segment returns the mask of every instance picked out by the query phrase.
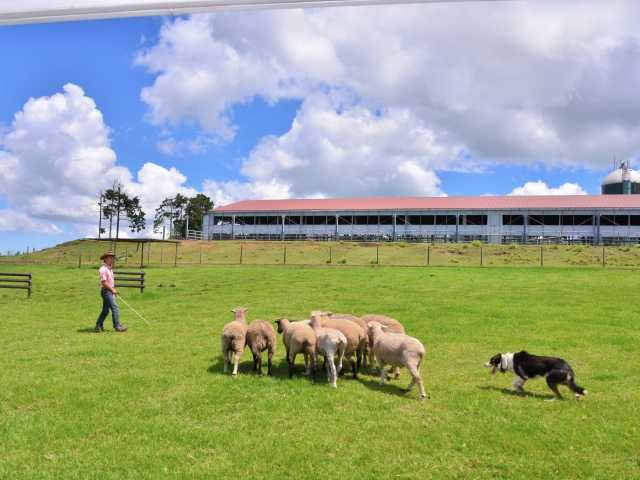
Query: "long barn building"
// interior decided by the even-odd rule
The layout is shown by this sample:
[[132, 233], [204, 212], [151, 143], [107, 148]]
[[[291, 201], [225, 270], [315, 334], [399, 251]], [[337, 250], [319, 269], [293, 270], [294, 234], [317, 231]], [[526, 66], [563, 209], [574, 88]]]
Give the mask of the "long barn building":
[[465, 197], [401, 197], [379, 198], [269, 200], [251, 200], [239, 202], [217, 208], [205, 215], [203, 233], [207, 239], [314, 239], [436, 241], [463, 241], [480, 240], [491, 243], [532, 242], [570, 242], [600, 244], [640, 243], [640, 195], [576, 195], [572, 196], [487, 196]]

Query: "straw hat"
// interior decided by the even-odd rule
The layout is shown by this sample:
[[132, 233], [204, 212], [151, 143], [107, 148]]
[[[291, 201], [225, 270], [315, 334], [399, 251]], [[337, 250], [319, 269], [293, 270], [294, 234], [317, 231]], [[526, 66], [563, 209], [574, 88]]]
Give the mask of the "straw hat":
[[115, 258], [115, 254], [111, 251], [109, 251], [100, 256], [100, 260], [104, 260], [107, 257], [111, 257]]

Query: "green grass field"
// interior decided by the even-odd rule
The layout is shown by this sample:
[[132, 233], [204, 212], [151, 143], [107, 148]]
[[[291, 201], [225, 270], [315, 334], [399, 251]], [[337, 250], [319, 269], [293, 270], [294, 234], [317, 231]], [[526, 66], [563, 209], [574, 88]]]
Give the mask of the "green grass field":
[[[639, 274], [635, 270], [584, 268], [381, 268], [371, 267], [323, 268], [238, 266], [162, 268], [147, 268], [148, 290], [143, 294], [123, 291], [124, 297], [152, 323], [149, 327], [121, 305], [128, 333], [88, 333], [100, 309], [95, 268], [23, 265], [10, 269], [34, 272], [34, 296], [29, 301], [21, 291], [0, 290], [0, 478], [99, 478], [333, 478], [640, 478], [639, 347], [640, 334]], [[236, 304], [249, 306], [249, 319], [302, 318], [315, 307], [353, 313], [382, 312], [397, 318], [426, 345], [427, 355], [422, 371], [430, 401], [418, 402], [416, 390], [405, 395], [408, 375], [381, 388], [376, 378], [365, 375], [358, 381], [345, 377], [333, 391], [324, 380], [314, 385], [300, 375], [288, 380], [280, 337], [274, 378], [251, 375], [250, 354], [246, 351], [238, 379], [222, 375], [218, 334]], [[491, 376], [482, 364], [497, 351], [515, 351], [524, 348], [534, 353], [560, 355], [574, 366], [579, 384], [590, 390], [584, 401], [545, 402], [551, 395], [543, 380], [528, 382], [529, 395], [511, 394], [511, 375]]]

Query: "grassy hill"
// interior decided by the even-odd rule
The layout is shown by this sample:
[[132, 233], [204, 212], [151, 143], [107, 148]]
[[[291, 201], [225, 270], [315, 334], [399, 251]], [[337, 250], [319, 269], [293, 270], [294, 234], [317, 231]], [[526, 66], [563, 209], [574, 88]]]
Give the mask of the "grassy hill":
[[[146, 266], [181, 265], [228, 265], [241, 263], [259, 265], [367, 265], [406, 266], [477, 266], [524, 266], [603, 267], [603, 256], [608, 267], [640, 267], [640, 245], [612, 247], [597, 247], [585, 245], [489, 245], [476, 242], [469, 244], [458, 244], [392, 243], [295, 241], [291, 242], [257, 241], [181, 241], [177, 249], [173, 243], [154, 242], [145, 246], [143, 262]], [[0, 263], [32, 263], [36, 264], [93, 265], [98, 264], [100, 254], [112, 246], [109, 241], [77, 240], [29, 254], [9, 257], [0, 257]], [[142, 251], [140, 244], [120, 242], [116, 247], [120, 265], [140, 266]]]

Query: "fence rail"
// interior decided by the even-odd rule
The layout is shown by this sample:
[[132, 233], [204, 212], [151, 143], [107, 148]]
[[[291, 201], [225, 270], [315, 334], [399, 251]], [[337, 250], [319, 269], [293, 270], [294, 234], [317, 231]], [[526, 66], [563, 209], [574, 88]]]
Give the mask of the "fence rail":
[[[144, 249], [128, 244], [119, 245], [116, 269], [142, 272], [141, 268], [159, 266], [174, 267], [192, 265], [247, 265], [370, 266], [466, 266], [489, 267], [495, 266], [640, 268], [640, 245], [605, 246], [541, 244], [533, 245], [515, 244], [492, 244], [477, 241], [466, 243], [367, 242], [319, 241], [184, 241], [180, 243], [146, 245]], [[53, 264], [97, 267], [100, 263], [99, 257], [105, 246], [98, 241], [87, 241], [25, 255], [5, 257], [0, 256], [0, 264]]]
[[145, 286], [145, 272], [114, 271], [114, 275], [115, 283], [116, 288], [136, 288], [141, 290], [139, 291], [143, 294]]
[[32, 294], [32, 273], [10, 273], [0, 272], [0, 288], [5, 289], [18, 289], [27, 290], [27, 297], [30, 298]]

